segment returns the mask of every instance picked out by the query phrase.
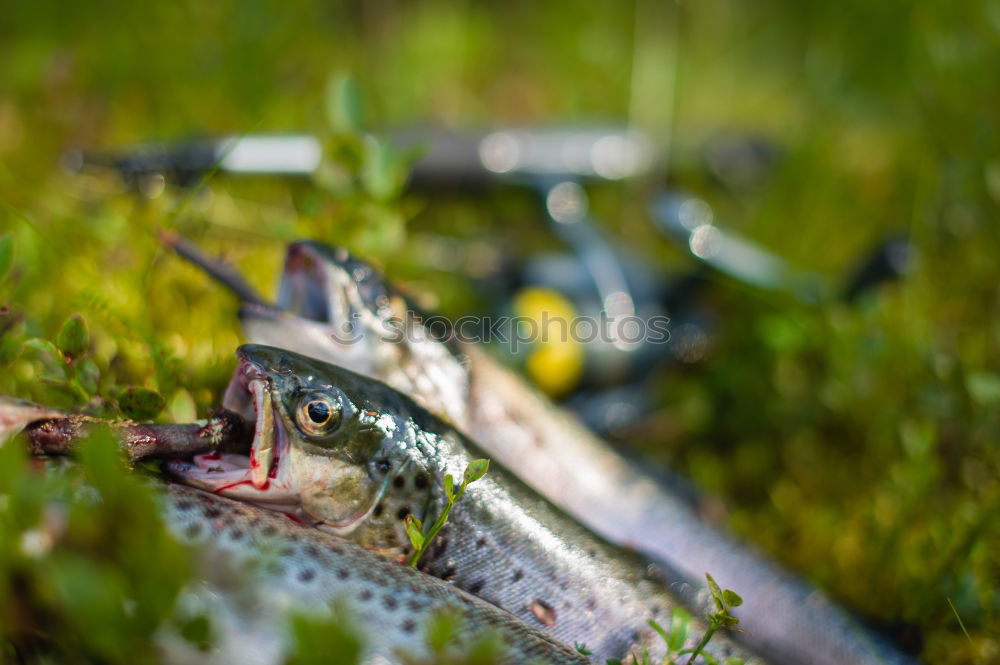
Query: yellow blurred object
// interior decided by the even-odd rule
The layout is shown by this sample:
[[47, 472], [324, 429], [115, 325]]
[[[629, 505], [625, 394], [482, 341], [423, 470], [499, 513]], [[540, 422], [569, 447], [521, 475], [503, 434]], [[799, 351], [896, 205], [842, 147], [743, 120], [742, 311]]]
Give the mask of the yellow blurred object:
[[551, 397], [558, 397], [567, 394], [578, 384], [584, 369], [585, 351], [582, 345], [572, 339], [569, 333], [576, 314], [574, 305], [559, 292], [546, 288], [530, 287], [519, 292], [514, 298], [514, 311], [516, 316], [531, 319], [537, 323], [538, 335], [525, 363], [527, 372], [532, 381]]

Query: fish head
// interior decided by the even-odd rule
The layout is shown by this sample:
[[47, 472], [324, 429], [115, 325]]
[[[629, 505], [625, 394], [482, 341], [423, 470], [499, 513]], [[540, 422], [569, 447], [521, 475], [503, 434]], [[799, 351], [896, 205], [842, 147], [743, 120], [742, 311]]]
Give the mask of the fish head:
[[245, 305], [241, 311], [241, 322], [250, 341], [288, 349], [335, 364], [384, 382], [410, 395], [422, 406], [460, 427], [466, 425], [469, 382], [467, 360], [457, 345], [435, 336], [426, 324], [427, 319], [374, 267], [342, 248], [309, 241], [289, 245], [276, 307]]
[[240, 362], [226, 391], [223, 406], [255, 423], [253, 441], [248, 455], [209, 453], [184, 461], [169, 461], [168, 470], [182, 482], [214, 493], [278, 510], [374, 549], [401, 550], [406, 542], [403, 520], [411, 512], [422, 519], [430, 505], [435, 482], [434, 451], [436, 439], [423, 419], [430, 417], [405, 397], [367, 377], [287, 350], [258, 345], [244, 345], [236, 352]]

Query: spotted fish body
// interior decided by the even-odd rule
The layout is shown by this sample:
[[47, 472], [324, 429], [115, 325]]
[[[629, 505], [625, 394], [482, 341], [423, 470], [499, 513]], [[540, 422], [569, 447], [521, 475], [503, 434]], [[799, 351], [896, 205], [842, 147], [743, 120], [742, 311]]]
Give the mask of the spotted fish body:
[[444, 343], [433, 338], [376, 270], [341, 249], [306, 241], [289, 246], [277, 307], [245, 306], [240, 316], [249, 340], [279, 346], [337, 364], [382, 381], [411, 396], [424, 407], [460, 428], [481, 444], [487, 456], [502, 463], [535, 490], [609, 541], [633, 547], [676, 573], [699, 592], [704, 592], [704, 572], [711, 572], [721, 585], [740, 591], [746, 603], [735, 611], [747, 632], [738, 637], [775, 662], [784, 664], [849, 665], [905, 664], [914, 662], [865, 630], [823, 594], [699, 519], [682, 497], [625, 458], [566, 413], [473, 345]]
[[504, 644], [500, 662], [511, 665], [529, 664], [576, 665], [589, 662], [582, 655], [503, 611], [441, 581], [363, 549], [357, 545], [292, 522], [280, 514], [182, 486], [168, 486], [165, 509], [167, 524], [179, 537], [202, 547], [202, 558], [213, 569], [207, 578], [187, 591], [185, 601], [208, 610], [214, 624], [223, 626], [217, 648], [209, 654], [185, 652], [182, 640], [167, 650], [177, 662], [281, 663], [289, 648], [284, 624], [289, 610], [322, 612], [334, 604], [345, 609], [366, 646], [363, 663], [398, 663], [405, 656], [427, 659], [426, 633], [429, 622], [440, 612], [452, 612], [458, 617], [458, 640], [467, 644], [491, 630]]
[[[196, 456], [192, 462], [172, 461], [168, 468], [178, 479], [197, 487], [292, 514], [299, 521], [342, 536], [399, 561], [411, 554], [403, 525], [410, 513], [429, 524], [440, 514], [446, 502], [445, 475], [460, 479], [469, 462], [484, 455], [471, 441], [403, 395], [372, 379], [294, 353], [250, 344], [239, 349], [241, 364], [227, 394], [226, 408], [249, 415], [251, 405], [259, 423], [249, 458], [242, 467], [233, 455], [223, 464], [212, 456]], [[681, 603], [666, 587], [674, 576], [600, 540], [497, 465], [481, 481], [471, 484], [421, 563], [425, 570], [487, 600], [564, 643], [585, 643], [599, 662], [648, 648], [655, 657], [663, 654], [663, 642], [647, 624], [648, 618], [669, 624], [671, 611]], [[722, 636], [712, 641], [711, 651], [717, 656], [737, 656], [753, 662], [754, 658]], [[270, 464], [260, 471], [260, 450], [269, 450]], [[691, 596], [688, 602], [701, 607], [706, 599]], [[689, 647], [701, 636], [695, 629]], [[254, 480], [262, 473], [267, 482]]]

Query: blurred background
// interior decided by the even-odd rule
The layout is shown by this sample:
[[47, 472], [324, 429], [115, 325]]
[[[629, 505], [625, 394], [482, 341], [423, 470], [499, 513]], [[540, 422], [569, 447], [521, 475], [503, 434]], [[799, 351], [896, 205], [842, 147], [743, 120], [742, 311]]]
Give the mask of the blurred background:
[[[793, 2], [788, 0], [612, 3], [322, 2], [20, 3], [0, 3], [0, 229], [14, 247], [0, 291], [0, 391], [63, 406], [115, 414], [115, 391], [136, 384], [164, 396], [160, 420], [190, 420], [216, 404], [239, 343], [236, 300], [158, 243], [156, 232], [171, 229], [237, 265], [262, 292], [273, 295], [285, 243], [305, 236], [348, 247], [385, 268], [425, 308], [449, 315], [585, 311], [602, 297], [581, 259], [591, 248], [627, 274], [635, 304], [671, 316], [671, 344], [643, 350], [642, 363], [585, 350], [496, 352], [567, 404], [627, 451], [688, 479], [699, 511], [806, 577], [926, 663], [985, 663], [1000, 658], [1000, 292], [996, 256], [1000, 194], [1000, 2]], [[572, 177], [587, 188], [586, 234], [566, 234], [546, 211], [546, 197], [563, 176], [407, 179], [443, 130], [479, 139], [503, 127], [547, 131], [640, 132], [648, 165], [629, 177]], [[322, 163], [305, 177], [237, 176], [208, 168], [180, 178], [168, 169], [116, 170], [82, 162], [80, 154], [122, 155], [136, 145], [236, 135], [308, 133], [322, 145]], [[92, 338], [87, 364], [68, 379], [41, 345], [23, 347], [29, 337], [53, 338], [74, 312], [86, 319]], [[736, 242], [742, 271], [712, 259], [690, 230], [712, 224], [709, 248]]]

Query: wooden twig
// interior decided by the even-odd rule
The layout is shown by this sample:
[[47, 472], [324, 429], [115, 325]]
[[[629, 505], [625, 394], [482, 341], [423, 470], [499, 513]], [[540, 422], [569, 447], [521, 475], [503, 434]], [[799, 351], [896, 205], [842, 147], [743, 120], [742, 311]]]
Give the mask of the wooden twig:
[[96, 427], [107, 426], [119, 439], [130, 461], [135, 462], [148, 459], [180, 458], [216, 450], [223, 452], [246, 452], [252, 443], [253, 425], [234, 412], [222, 410], [203, 424], [138, 424], [130, 422], [106, 421], [85, 416], [74, 415], [38, 421], [27, 426], [24, 430], [33, 454], [62, 455], [70, 453], [74, 447]]

